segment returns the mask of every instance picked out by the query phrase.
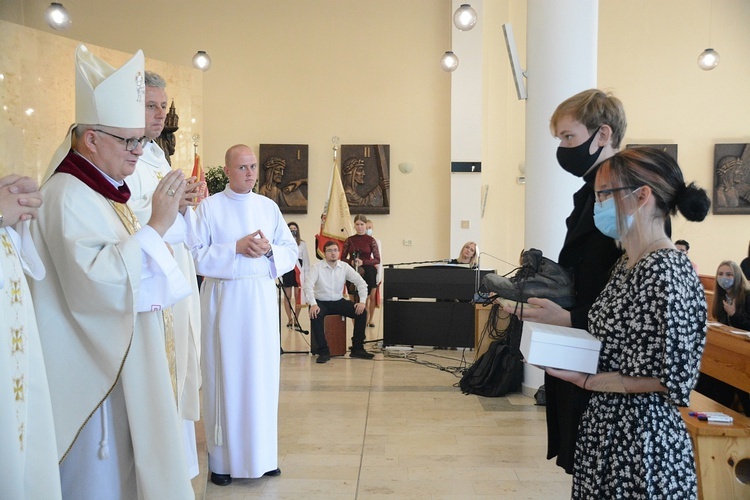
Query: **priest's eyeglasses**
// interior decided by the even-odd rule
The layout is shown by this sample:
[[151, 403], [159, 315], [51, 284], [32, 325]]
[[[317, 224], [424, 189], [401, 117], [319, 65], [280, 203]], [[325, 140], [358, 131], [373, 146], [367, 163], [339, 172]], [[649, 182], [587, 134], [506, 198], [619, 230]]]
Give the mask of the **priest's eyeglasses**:
[[625, 186], [621, 187], [608, 189], [597, 191], [595, 191], [596, 201], [600, 204], [602, 203], [611, 197], [613, 193], [623, 190], [636, 190], [642, 186]]
[[140, 138], [124, 138], [114, 134], [98, 129], [93, 129], [94, 131], [103, 133], [110, 136], [125, 142], [125, 147], [126, 151], [131, 152], [135, 150], [139, 145], [143, 148], [150, 140], [147, 136], [143, 136]]

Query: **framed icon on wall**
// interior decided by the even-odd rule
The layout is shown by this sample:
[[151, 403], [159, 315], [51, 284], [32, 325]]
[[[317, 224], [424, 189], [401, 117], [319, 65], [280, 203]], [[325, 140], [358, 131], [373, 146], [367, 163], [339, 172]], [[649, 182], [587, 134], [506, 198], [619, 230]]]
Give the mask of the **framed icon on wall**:
[[267, 197], [276, 202], [282, 213], [295, 213], [306, 214], [308, 210], [308, 169], [309, 149], [308, 145], [274, 144], [261, 144], [259, 150], [259, 170], [258, 193]]
[[342, 182], [351, 214], [390, 214], [390, 145], [341, 145], [341, 170]]
[[714, 184], [712, 210], [714, 214], [750, 214], [750, 144], [746, 143], [738, 144], [715, 144], [713, 172], [714, 172]]

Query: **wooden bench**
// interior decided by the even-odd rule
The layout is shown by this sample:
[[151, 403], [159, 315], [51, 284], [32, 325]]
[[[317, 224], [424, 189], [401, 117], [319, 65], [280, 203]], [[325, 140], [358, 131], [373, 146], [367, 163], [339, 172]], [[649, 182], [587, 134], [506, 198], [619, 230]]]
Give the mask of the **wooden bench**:
[[[680, 409], [693, 443], [698, 476], [699, 498], [706, 500], [750, 498], [750, 419], [696, 392], [692, 391], [690, 407]], [[700, 368], [702, 372], [739, 389], [750, 392], [750, 339], [745, 336], [731, 333], [732, 328], [724, 325], [710, 324], [708, 328], [705, 347]], [[734, 420], [732, 425], [703, 422], [687, 414], [691, 412], [719, 411], [732, 416]], [[701, 275], [701, 279], [709, 299], [715, 288], [715, 278]]]
[[750, 340], [748, 336], [732, 333], [736, 328], [718, 324], [708, 325], [705, 348], [701, 362], [700, 371], [743, 391], [750, 392]]
[[711, 311], [711, 305], [712, 303], [716, 285], [715, 276], [711, 275], [706, 275], [700, 274], [699, 278], [703, 287], [708, 307], [708, 317], [710, 321], [716, 321]]
[[[692, 391], [689, 408], [679, 408], [693, 444], [698, 480], [699, 499], [705, 500], [724, 499], [750, 499], [750, 418], [736, 412], [696, 392]], [[691, 412], [712, 412], [724, 412], [733, 417], [734, 422], [730, 424], [708, 423], [688, 414]]]

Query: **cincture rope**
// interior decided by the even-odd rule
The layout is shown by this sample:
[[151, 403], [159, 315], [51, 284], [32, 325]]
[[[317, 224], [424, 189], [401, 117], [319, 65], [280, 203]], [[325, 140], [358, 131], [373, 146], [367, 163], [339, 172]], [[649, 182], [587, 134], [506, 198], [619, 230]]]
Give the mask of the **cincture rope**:
[[[221, 345], [219, 331], [219, 323], [220, 313], [215, 323], [214, 332], [214, 336], [216, 344], [215, 361], [215, 383], [216, 387], [215, 394], [215, 418], [214, 441], [216, 446], [223, 446], [223, 431], [221, 425], [221, 406], [222, 396], [221, 398], [223, 384], [221, 358]], [[217, 307], [220, 312], [223, 292], [223, 280], [217, 280]]]
[[102, 438], [100, 442], [99, 457], [101, 460], [105, 460], [109, 459], [108, 433], [107, 420], [107, 412], [108, 402], [106, 399], [101, 406], [101, 418], [102, 434]]

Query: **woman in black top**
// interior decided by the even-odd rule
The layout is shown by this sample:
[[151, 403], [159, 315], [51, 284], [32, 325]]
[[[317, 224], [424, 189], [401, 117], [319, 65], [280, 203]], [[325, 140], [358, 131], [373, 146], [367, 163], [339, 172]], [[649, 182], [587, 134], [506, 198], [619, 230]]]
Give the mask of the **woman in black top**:
[[[712, 316], [721, 323], [732, 327], [750, 331], [750, 285], [737, 264], [732, 261], [722, 261], [716, 270], [716, 284], [712, 302], [710, 306]], [[739, 400], [746, 415], [750, 415], [750, 397], [747, 392], [738, 389], [722, 381], [705, 374], [701, 373], [696, 387], [697, 391], [727, 407], [732, 407], [736, 396]]]
[[465, 264], [471, 267], [475, 267], [477, 264], [477, 255], [476, 242], [470, 241], [464, 244], [460, 252], [458, 257], [449, 261], [450, 264]]
[[716, 320], [726, 325], [750, 331], [750, 285], [737, 264], [732, 261], [722, 261], [719, 266], [716, 275], [716, 286], [711, 307], [712, 313]]

